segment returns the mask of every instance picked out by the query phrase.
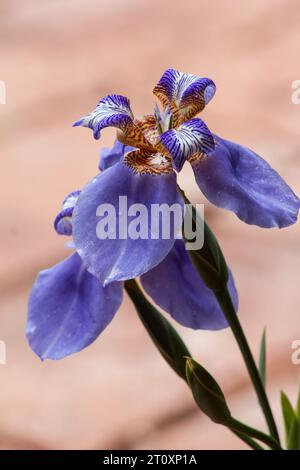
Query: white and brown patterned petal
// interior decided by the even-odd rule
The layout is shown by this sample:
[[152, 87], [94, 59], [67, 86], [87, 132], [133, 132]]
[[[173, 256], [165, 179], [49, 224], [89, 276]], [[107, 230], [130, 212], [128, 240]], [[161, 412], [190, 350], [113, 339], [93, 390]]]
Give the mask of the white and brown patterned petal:
[[208, 78], [201, 78], [192, 74], [188, 74], [172, 69], [168, 69], [163, 75], [154, 89], [153, 92], [161, 102], [164, 107], [169, 106], [173, 114], [173, 127], [176, 127], [186, 120], [188, 120], [198, 114], [213, 97], [215, 93], [216, 89], [214, 82]]
[[187, 158], [187, 160], [191, 165], [196, 164], [203, 160], [206, 156], [206, 154], [202, 152], [196, 152]]
[[180, 171], [186, 160], [195, 154], [199, 154], [203, 153], [206, 154], [213, 150], [215, 146], [214, 138], [207, 126], [200, 118], [195, 118], [183, 123], [178, 129], [172, 129], [162, 134], [160, 138], [162, 144], [172, 157], [173, 163], [176, 171]]
[[147, 140], [153, 147], [159, 142], [160, 136], [158, 128], [157, 121], [154, 115], [149, 114], [136, 119], [135, 120], [134, 122], [141, 131]]
[[141, 148], [152, 149], [153, 147], [147, 139], [139, 127], [134, 121], [130, 126], [129, 126], [123, 131], [118, 129], [117, 132], [117, 139], [121, 142], [127, 146], [133, 146], [131, 147]]
[[157, 175], [168, 174], [173, 172], [171, 157], [165, 154], [158, 152], [154, 150], [150, 151], [145, 149], [135, 150], [128, 153], [124, 157], [124, 163], [130, 167], [131, 167], [134, 172], [141, 174], [148, 174]]
[[100, 100], [96, 108], [86, 116], [80, 119], [73, 124], [73, 126], [81, 126], [90, 128], [93, 130], [94, 138], [99, 140], [101, 130], [106, 127], [116, 127], [120, 129], [124, 132], [126, 132], [128, 128], [132, 126], [133, 120], [133, 115], [130, 106], [129, 99], [121, 95], [114, 95], [108, 95]]

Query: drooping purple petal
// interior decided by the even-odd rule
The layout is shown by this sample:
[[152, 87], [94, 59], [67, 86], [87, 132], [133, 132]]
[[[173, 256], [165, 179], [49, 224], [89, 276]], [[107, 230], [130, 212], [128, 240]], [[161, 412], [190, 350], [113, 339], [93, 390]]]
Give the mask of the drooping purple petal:
[[177, 171], [180, 171], [187, 158], [196, 153], [208, 153], [214, 149], [214, 138], [207, 126], [201, 119], [195, 118], [185, 122], [177, 129], [171, 129], [161, 135], [161, 142], [171, 155], [173, 159], [174, 166]]
[[134, 150], [134, 147], [128, 146], [122, 143], [118, 140], [115, 140], [114, 146], [111, 148], [105, 148], [101, 149], [100, 153], [99, 166], [99, 170], [103, 171], [112, 166], [120, 160], [124, 155], [124, 154], [133, 150]]
[[186, 120], [189, 119], [199, 113], [214, 96], [216, 89], [214, 82], [208, 78], [201, 78], [195, 75], [185, 73], [172, 69], [167, 69], [154, 89], [154, 93], [165, 107], [174, 103], [182, 110]]
[[100, 139], [100, 132], [103, 128], [111, 126], [116, 127], [122, 130], [125, 130], [127, 126], [132, 124], [133, 120], [133, 115], [130, 107], [130, 103], [129, 99], [121, 95], [111, 94], [113, 95], [108, 95], [100, 100], [95, 110], [90, 113], [86, 116], [80, 119], [73, 124], [73, 126], [80, 126], [92, 128], [95, 139]]
[[242, 146], [215, 136], [217, 142], [215, 150], [202, 160], [192, 164], [196, 180], [200, 188], [209, 201], [218, 206], [232, 211], [244, 222], [266, 228], [275, 227], [286, 227], [296, 222], [299, 209], [299, 199], [276, 171], [272, 169], [268, 163], [251, 150]]
[[40, 272], [31, 291], [26, 332], [30, 346], [41, 359], [59, 359], [79, 351], [94, 341], [110, 322], [114, 316], [121, 303], [123, 290], [122, 283], [113, 283], [104, 288], [98, 280], [86, 271], [79, 256], [75, 253], [68, 258], [47, 270]]
[[61, 235], [65, 235], [69, 236], [72, 235], [72, 216], [75, 204], [76, 204], [80, 191], [74, 191], [67, 195], [62, 204], [62, 209], [56, 217], [54, 223], [54, 227], [57, 233]]
[[[228, 326], [227, 322], [212, 291], [206, 287], [192, 263], [188, 253], [182, 240], [176, 240], [174, 246], [166, 258], [157, 266], [145, 274], [141, 276], [141, 282], [144, 289], [160, 307], [170, 314], [176, 321], [185, 326], [193, 329], [216, 330], [222, 329]], [[229, 273], [228, 287], [234, 304], [237, 309], [238, 306], [238, 297], [232, 274]]]
[[[78, 200], [73, 215], [73, 236], [76, 248], [88, 269], [93, 274], [105, 285], [109, 282], [134, 278], [155, 266], [165, 257], [172, 247], [178, 231], [182, 224], [183, 201], [177, 190], [175, 173], [161, 175], [137, 174], [121, 161], [117, 163], [99, 175], [84, 188]], [[177, 217], [170, 216], [174, 223], [168, 224], [168, 220], [164, 220], [164, 224], [157, 222], [157, 214], [161, 204], [165, 204], [162, 208], [169, 215], [172, 208]], [[151, 209], [156, 213], [151, 218]], [[169, 229], [169, 233], [162, 229]]]

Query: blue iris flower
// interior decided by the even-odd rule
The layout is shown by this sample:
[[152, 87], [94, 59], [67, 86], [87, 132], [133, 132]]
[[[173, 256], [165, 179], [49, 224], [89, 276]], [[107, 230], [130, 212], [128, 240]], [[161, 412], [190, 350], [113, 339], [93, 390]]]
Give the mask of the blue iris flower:
[[[123, 293], [123, 282], [113, 281], [104, 286], [94, 275], [89, 273], [76, 251], [66, 259], [52, 267], [40, 272], [32, 289], [29, 302], [29, 311], [27, 325], [27, 335], [31, 348], [43, 359], [59, 359], [81, 350], [93, 342], [111, 321], [122, 303]], [[161, 263], [140, 277], [142, 286], [155, 302], [182, 325], [195, 329], [219, 330], [228, 327], [227, 322], [212, 292], [204, 284], [193, 265], [181, 239], [176, 239], [171, 250]], [[55, 219], [54, 226], [59, 235], [72, 235], [74, 210], [81, 192], [75, 190], [65, 198], [61, 210]], [[129, 148], [117, 141], [112, 149], [103, 149], [100, 155], [99, 168], [105, 171], [121, 159]], [[233, 278], [230, 271], [228, 285], [234, 304], [238, 307], [238, 297]], [[108, 251], [107, 258], [113, 254]], [[71, 247], [76, 248], [72, 242]]]
[[[153, 204], [183, 205], [182, 197], [177, 188], [176, 175], [187, 161], [192, 165], [197, 184], [209, 201], [218, 206], [233, 211], [244, 222], [264, 227], [284, 227], [296, 222], [299, 208], [299, 199], [282, 179], [264, 160], [249, 149], [220, 138], [213, 134], [202, 120], [195, 117], [214, 96], [215, 86], [212, 80], [168, 69], [153, 90], [163, 109], [156, 107], [153, 115], [134, 118], [128, 99], [120, 95], [110, 95], [100, 100], [95, 110], [75, 123], [92, 129], [95, 139], [99, 138], [103, 128], [113, 126], [117, 128], [117, 140], [113, 148], [102, 150], [99, 166], [101, 172], [79, 192], [71, 193], [64, 201], [62, 210], [54, 222], [58, 233], [73, 236], [75, 252], [64, 261], [40, 273], [30, 295], [27, 334], [32, 349], [42, 358], [58, 359], [81, 350], [95, 340], [113, 318], [122, 301], [123, 281], [139, 277], [145, 290], [155, 302], [181, 324], [196, 329], [216, 330], [227, 327], [227, 323], [212, 293], [200, 279], [185, 249], [183, 241], [174, 236], [167, 239], [160, 236], [154, 239], [99, 239], [95, 230], [95, 219], [98, 205], [107, 203], [117, 208], [119, 196], [127, 196], [128, 205], [140, 203], [150, 209]], [[239, 303], [231, 272], [228, 285], [235, 307]]]

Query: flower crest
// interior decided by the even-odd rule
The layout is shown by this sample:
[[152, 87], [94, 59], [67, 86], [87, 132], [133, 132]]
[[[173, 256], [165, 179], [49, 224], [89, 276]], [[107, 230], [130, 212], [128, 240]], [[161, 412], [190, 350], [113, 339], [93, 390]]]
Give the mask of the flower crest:
[[208, 78], [200, 78], [194, 75], [183, 73], [169, 68], [163, 75], [155, 87], [153, 92], [161, 104], [162, 110], [156, 105], [153, 114], [147, 115], [140, 118], [134, 118], [129, 99], [121, 95], [108, 95], [100, 100], [95, 110], [79, 120], [75, 122], [74, 126], [82, 126], [92, 128], [95, 139], [99, 139], [101, 130], [109, 126], [118, 128], [118, 138], [122, 143], [139, 149], [128, 153], [125, 157], [125, 162], [135, 171], [139, 173], [161, 174], [181, 170], [186, 160], [194, 161], [201, 158], [215, 148], [215, 142], [213, 136], [203, 120], [195, 117], [213, 97], [216, 88], [214, 82]]

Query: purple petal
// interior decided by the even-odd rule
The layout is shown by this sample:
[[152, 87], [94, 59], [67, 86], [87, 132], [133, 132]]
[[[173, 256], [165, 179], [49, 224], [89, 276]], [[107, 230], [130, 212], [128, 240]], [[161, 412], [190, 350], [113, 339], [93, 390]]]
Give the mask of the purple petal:
[[57, 233], [61, 235], [65, 235], [69, 236], [72, 235], [72, 216], [75, 204], [76, 204], [80, 191], [78, 190], [70, 193], [64, 200], [62, 205], [62, 209], [56, 217], [54, 223], [54, 227]]
[[29, 302], [29, 309], [26, 332], [30, 346], [41, 359], [59, 359], [79, 351], [93, 342], [111, 321], [120, 305], [122, 300], [122, 283], [113, 283], [104, 288], [98, 280], [86, 271], [79, 256], [75, 253], [68, 258], [47, 270], [40, 272], [32, 289]]
[[218, 206], [232, 211], [244, 222], [267, 228], [288, 226], [296, 222], [299, 208], [299, 199], [281, 177], [270, 166], [266, 161], [249, 149], [242, 146], [215, 136], [217, 140], [216, 149], [205, 158], [199, 162], [192, 164], [196, 180], [200, 188], [209, 201]]
[[[176, 321], [185, 326], [193, 329], [216, 330], [226, 328], [228, 324], [212, 291], [206, 287], [192, 263], [188, 253], [182, 240], [176, 240], [173, 248], [166, 258], [157, 266], [145, 274], [141, 276], [141, 282], [145, 290], [157, 304], [172, 316]], [[231, 273], [229, 273], [228, 288], [236, 309], [238, 305], [238, 298], [233, 278]]]
[[189, 108], [187, 119], [194, 116], [204, 108], [214, 96], [216, 89], [214, 82], [208, 78], [201, 78], [195, 75], [185, 73], [172, 69], [168, 69], [163, 75], [154, 89], [154, 93], [165, 106], [169, 105], [175, 102], [180, 109]]
[[134, 147], [128, 146], [122, 143], [118, 140], [116, 140], [113, 147], [111, 148], [103, 148], [100, 152], [99, 166], [99, 170], [103, 171], [112, 166], [120, 160], [124, 155], [124, 154], [133, 150], [134, 150]]
[[108, 95], [100, 100], [95, 110], [90, 113], [86, 116], [75, 122], [73, 126], [79, 126], [88, 127], [93, 130], [95, 139], [100, 139], [100, 132], [103, 128], [111, 126], [119, 128], [123, 130], [129, 125], [132, 124], [133, 116], [130, 106], [129, 99], [121, 95], [116, 95]]
[[[73, 235], [76, 248], [90, 272], [100, 279], [104, 285], [112, 281], [130, 279], [135, 277], [147, 271], [160, 262], [168, 253], [173, 246], [176, 233], [181, 227], [183, 201], [177, 190], [175, 173], [161, 175], [137, 174], [122, 162], [119, 162], [99, 175], [85, 187], [80, 196], [76, 205], [73, 216]], [[152, 205], [157, 208], [163, 202], [168, 208], [174, 204], [181, 214], [176, 223], [172, 224], [173, 229], [169, 236], [165, 237], [161, 230], [161, 226], [150, 225], [150, 217]], [[136, 217], [130, 215], [126, 223], [127, 214], [133, 204], [140, 204], [149, 217], [140, 227], [142, 233], [140, 238], [135, 239], [128, 234]], [[104, 212], [110, 217], [107, 227], [107, 233], [103, 235], [103, 220]]]
[[171, 129], [161, 135], [161, 142], [171, 155], [173, 159], [175, 170], [180, 171], [186, 159], [196, 153], [207, 153], [214, 149], [214, 139], [210, 131], [204, 122], [201, 119], [195, 118], [184, 123], [177, 129]]

